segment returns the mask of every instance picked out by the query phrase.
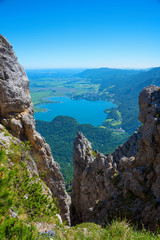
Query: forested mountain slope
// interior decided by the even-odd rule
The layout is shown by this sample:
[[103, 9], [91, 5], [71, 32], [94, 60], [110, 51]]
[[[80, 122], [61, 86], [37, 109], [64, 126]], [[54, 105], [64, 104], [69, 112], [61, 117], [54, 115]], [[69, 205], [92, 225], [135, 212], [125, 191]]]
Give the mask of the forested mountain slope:
[[140, 124], [138, 120], [138, 96], [142, 89], [147, 86], [151, 84], [159, 86], [160, 84], [160, 67], [144, 70], [131, 70], [111, 69], [105, 68], [97, 69], [93, 69], [85, 70], [77, 76], [82, 77], [89, 78], [91, 83], [96, 83], [100, 84], [99, 92], [93, 96], [92, 94], [84, 94], [75, 97], [77, 98], [85, 98], [94, 100], [103, 99], [114, 101], [118, 105], [118, 109], [122, 116], [122, 128], [131, 134], [135, 131]]
[[73, 143], [78, 131], [82, 131], [85, 135], [93, 144], [93, 148], [101, 152], [105, 153], [109, 153], [113, 152], [115, 148], [126, 141], [128, 137], [128, 134], [124, 133], [113, 132], [107, 128], [95, 127], [91, 125], [87, 124], [79, 124], [74, 118], [63, 116], [58, 116], [50, 122], [36, 120], [36, 127], [37, 131], [41, 133], [49, 144], [51, 148], [53, 154], [56, 161], [60, 164], [62, 172], [66, 181], [67, 182], [72, 180], [73, 174], [73, 166], [72, 162], [73, 150]]

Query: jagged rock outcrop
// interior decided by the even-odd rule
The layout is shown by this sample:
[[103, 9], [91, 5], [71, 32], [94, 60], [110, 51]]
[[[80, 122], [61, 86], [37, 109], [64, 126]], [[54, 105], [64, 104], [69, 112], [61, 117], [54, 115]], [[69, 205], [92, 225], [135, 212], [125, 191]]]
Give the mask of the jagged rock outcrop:
[[117, 148], [115, 150], [112, 154], [114, 161], [115, 162], [118, 164], [120, 159], [125, 156], [125, 157], [129, 158], [133, 156], [137, 156], [136, 155], [138, 151], [138, 142], [141, 136], [142, 128], [141, 126], [140, 128], [138, 128], [136, 132], [132, 134], [126, 142], [121, 146], [120, 146]]
[[[140, 133], [132, 136], [133, 144], [130, 144], [129, 153], [125, 152], [124, 156], [122, 156], [122, 150], [126, 144], [119, 150], [121, 154], [117, 154], [118, 150], [111, 155], [103, 156], [105, 155], [92, 151], [91, 145], [82, 133], [78, 133], [74, 143], [74, 155], [73, 159], [74, 169], [74, 174], [71, 211], [71, 216], [72, 224], [79, 223], [85, 221], [92, 221], [97, 223], [104, 224], [115, 217], [126, 217], [140, 226], [143, 224], [147, 227], [153, 229], [158, 225], [160, 225], [160, 88], [152, 85], [151, 86], [144, 88], [139, 97], [139, 107], [140, 111], [139, 115], [139, 119], [143, 124]], [[132, 157], [130, 149], [134, 149], [135, 145], [135, 150]], [[135, 140], [136, 138], [138, 142], [138, 145]]]
[[33, 105], [31, 101], [28, 85], [29, 85], [29, 81], [25, 72], [22, 66], [18, 62], [11, 45], [1, 34], [0, 36], [0, 123], [8, 129], [13, 135], [21, 140], [26, 141], [30, 141], [32, 148], [32, 155], [38, 160], [36, 164], [40, 176], [45, 173], [44, 180], [46, 184], [50, 189], [52, 191], [53, 197], [56, 197], [59, 203], [59, 207], [61, 212], [62, 219], [66, 221], [70, 225], [69, 209], [70, 199], [66, 192], [65, 188], [65, 184], [61, 173], [59, 165], [53, 159], [49, 145], [45, 142], [44, 138], [35, 130], [35, 121], [33, 117]]

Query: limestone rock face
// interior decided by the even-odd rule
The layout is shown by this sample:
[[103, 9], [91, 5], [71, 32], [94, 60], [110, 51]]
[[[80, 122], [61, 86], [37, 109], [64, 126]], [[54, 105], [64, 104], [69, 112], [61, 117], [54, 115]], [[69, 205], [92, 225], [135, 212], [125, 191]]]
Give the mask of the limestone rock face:
[[137, 132], [133, 134], [127, 142], [123, 146], [116, 149], [112, 155], [105, 156], [102, 154], [92, 151], [91, 145], [81, 132], [77, 134], [74, 145], [74, 155], [73, 159], [74, 169], [74, 174], [72, 198], [71, 213], [72, 225], [85, 221], [91, 221], [102, 224], [102, 225], [116, 217], [126, 217], [133, 222], [139, 225], [143, 224], [147, 227], [154, 229], [156, 225], [160, 225], [160, 140], [160, 88], [152, 85], [143, 89], [139, 97], [139, 110], [140, 108], [139, 118], [143, 125]]
[[0, 115], [6, 117], [6, 116], [10, 116], [15, 113], [20, 113], [26, 111], [27, 111], [32, 114], [33, 114], [33, 106], [31, 102], [30, 94], [28, 89], [29, 81], [25, 72], [22, 66], [18, 63], [16, 55], [15, 55], [11, 45], [9, 43], [1, 34], [0, 37], [0, 93], [1, 91], [0, 98]]
[[100, 153], [94, 152], [92, 150], [90, 142], [85, 138], [81, 132], [79, 132], [75, 140], [74, 145], [73, 166], [74, 164], [74, 177], [72, 185], [72, 201], [71, 214], [71, 218], [73, 225], [85, 221], [91, 221], [94, 209], [94, 208], [99, 201], [107, 199], [108, 195], [115, 191], [114, 185], [111, 182], [110, 178], [116, 171], [116, 166], [113, 166], [112, 156], [107, 157]]
[[115, 150], [112, 154], [113, 157], [115, 162], [118, 164], [119, 164], [119, 160], [123, 157], [125, 156], [125, 157], [129, 158], [136, 155], [138, 151], [138, 142], [141, 136], [142, 131], [142, 127], [141, 127], [139, 128], [138, 128], [136, 132], [130, 136], [128, 140], [121, 146], [120, 146], [117, 148]]
[[40, 177], [43, 172], [46, 172], [44, 179], [46, 184], [50, 189], [52, 191], [53, 197], [57, 197], [59, 204], [59, 208], [61, 212], [62, 219], [68, 223], [66, 224], [70, 224], [69, 207], [70, 203], [70, 199], [67, 193], [66, 193], [64, 180], [60, 172], [60, 168], [58, 164], [53, 159], [49, 145], [45, 141], [43, 137], [35, 131], [35, 121], [33, 115], [33, 104], [32, 104], [28, 86], [29, 85], [29, 81], [25, 72], [22, 66], [18, 62], [17, 58], [9, 42], [0, 34], [0, 123], [8, 129], [13, 135], [21, 140], [26, 141], [30, 141], [32, 148], [32, 153], [37, 159], [37, 166]]

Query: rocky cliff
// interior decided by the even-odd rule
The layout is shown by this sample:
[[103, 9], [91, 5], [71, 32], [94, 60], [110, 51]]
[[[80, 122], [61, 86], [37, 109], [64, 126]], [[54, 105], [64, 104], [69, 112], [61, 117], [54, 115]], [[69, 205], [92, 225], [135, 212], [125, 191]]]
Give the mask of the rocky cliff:
[[[74, 177], [72, 187], [72, 193], [71, 216], [69, 212], [70, 199], [66, 192], [63, 178], [60, 172], [59, 166], [53, 159], [50, 148], [43, 138], [35, 129], [35, 121], [33, 117], [33, 108], [28, 87], [29, 83], [28, 79], [23, 68], [18, 62], [11, 45], [1, 34], [0, 37], [0, 145], [1, 155], [3, 149], [10, 148], [9, 165], [14, 164], [11, 160], [13, 155], [11, 151], [14, 151], [14, 162], [24, 160], [32, 177], [35, 175], [43, 179], [48, 188], [44, 190], [50, 193], [54, 198], [57, 197], [62, 218], [70, 225], [70, 215], [72, 224], [90, 221], [98, 223], [102, 225], [116, 217], [126, 217], [140, 226], [144, 225], [153, 229], [160, 224], [160, 88], [155, 86], [151, 86], [144, 88], [139, 97], [139, 119], [143, 124], [129, 139], [124, 145], [117, 148], [113, 154], [105, 155], [92, 150], [91, 144], [84, 136], [81, 132], [78, 133], [74, 143], [74, 154], [73, 158], [74, 172]], [[31, 147], [28, 151], [29, 157], [23, 155], [25, 154], [23, 142], [30, 141]], [[16, 151], [17, 147], [21, 147], [21, 153], [16, 157]], [[6, 132], [6, 127], [10, 133]]]
[[160, 88], [152, 85], [143, 89], [139, 96], [139, 107], [140, 111], [139, 115], [139, 119], [142, 123], [142, 127], [121, 147], [118, 149], [111, 155], [104, 156], [103, 154], [93, 151], [91, 145], [81, 132], [78, 133], [74, 143], [74, 154], [73, 158], [74, 170], [74, 174], [72, 198], [71, 215], [72, 224], [74, 224], [86, 221], [92, 221], [103, 225], [115, 217], [126, 217], [140, 226], [143, 224], [147, 227], [154, 229], [156, 225], [160, 225]]
[[28, 85], [29, 85], [29, 81], [25, 72], [23, 68], [19, 63], [9, 42], [0, 34], [0, 123], [8, 129], [12, 135], [19, 139], [23, 141], [29, 141], [32, 147], [31, 152], [33, 159], [37, 158], [36, 159], [32, 166], [38, 172], [39, 176], [44, 175], [43, 179], [48, 187], [51, 191], [54, 198], [56, 197], [59, 203], [59, 207], [63, 221], [64, 220], [70, 225], [69, 209], [70, 199], [66, 192], [65, 188], [65, 184], [62, 176], [60, 172], [60, 168], [58, 164], [53, 159], [49, 145], [45, 141], [43, 137], [35, 130], [35, 121], [33, 117], [33, 107], [30, 96]]

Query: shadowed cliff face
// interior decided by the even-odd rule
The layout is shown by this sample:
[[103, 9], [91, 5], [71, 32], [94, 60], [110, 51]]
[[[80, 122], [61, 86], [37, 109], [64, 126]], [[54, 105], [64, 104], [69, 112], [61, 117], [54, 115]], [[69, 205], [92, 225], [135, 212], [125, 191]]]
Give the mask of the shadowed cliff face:
[[69, 207], [70, 199], [65, 190], [65, 185], [58, 163], [55, 162], [52, 156], [51, 151], [49, 146], [41, 135], [35, 131], [35, 121], [33, 117], [33, 105], [31, 101], [28, 85], [29, 85], [29, 81], [25, 72], [22, 66], [18, 62], [11, 45], [1, 34], [0, 37], [0, 123], [6, 127], [16, 137], [24, 141], [29, 140], [32, 146], [32, 153], [38, 160], [36, 164], [38, 169], [39, 175], [46, 172], [44, 179], [45, 182], [52, 192], [54, 198], [56, 196], [59, 203], [59, 207], [61, 214], [63, 220], [70, 224]]
[[139, 225], [143, 224], [147, 227], [154, 229], [156, 225], [160, 225], [160, 140], [160, 88], [153, 86], [144, 88], [139, 97], [139, 110], [140, 108], [139, 118], [143, 125], [123, 146], [118, 149], [111, 155], [103, 156], [105, 155], [92, 151], [91, 145], [82, 133], [78, 133], [74, 143], [74, 155], [73, 159], [74, 169], [74, 174], [71, 211], [71, 216], [72, 224], [74, 224], [86, 221], [92, 221], [97, 223], [104, 224], [116, 217], [126, 217], [133, 222]]

